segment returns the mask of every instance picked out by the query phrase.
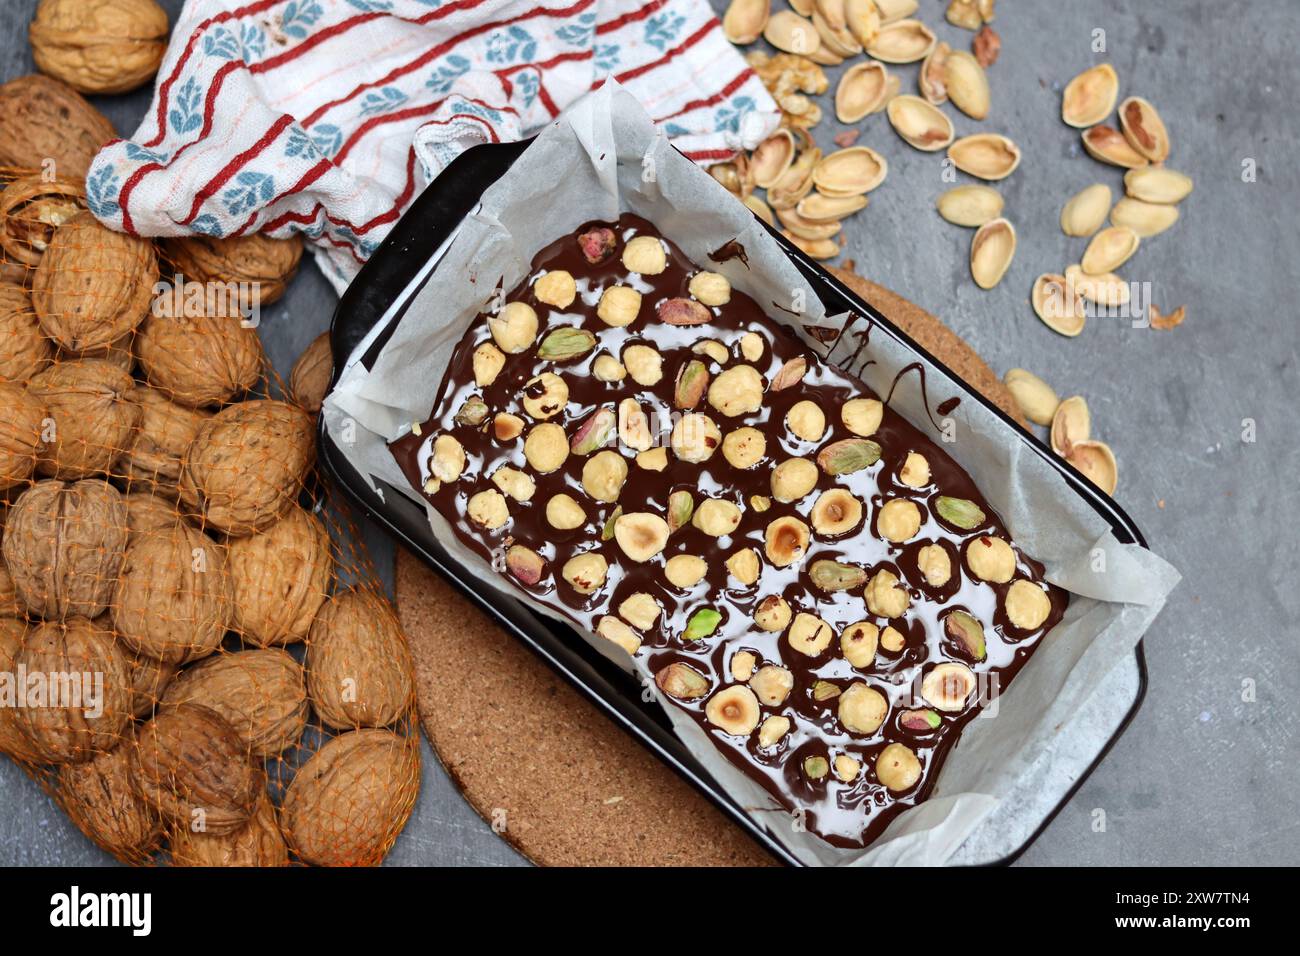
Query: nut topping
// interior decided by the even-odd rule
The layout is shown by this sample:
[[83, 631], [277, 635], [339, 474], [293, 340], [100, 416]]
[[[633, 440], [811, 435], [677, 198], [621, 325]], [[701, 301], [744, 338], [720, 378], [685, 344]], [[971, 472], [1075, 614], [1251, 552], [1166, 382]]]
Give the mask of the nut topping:
[[800, 560], [806, 552], [810, 535], [808, 526], [797, 518], [788, 516], [779, 518], [769, 523], [765, 531], [765, 550], [768, 560], [777, 567], [786, 567]]
[[718, 692], [710, 699], [705, 709], [706, 718], [711, 723], [726, 733], [735, 736], [748, 736], [758, 725], [760, 714], [759, 704], [752, 690], [743, 685], [733, 685]]
[[592, 594], [604, 585], [608, 569], [607, 563], [604, 557], [594, 552], [586, 552], [575, 556], [565, 563], [561, 571], [562, 577], [580, 594]]
[[810, 521], [815, 532], [824, 537], [833, 537], [845, 534], [857, 527], [862, 518], [862, 504], [854, 495], [845, 489], [837, 488], [822, 493], [817, 499], [810, 513]]
[[539, 301], [563, 309], [568, 308], [576, 298], [576, 283], [573, 277], [569, 272], [562, 270], [556, 270], [545, 273], [534, 282], [534, 293]]
[[761, 630], [771, 632], [779, 632], [784, 630], [792, 618], [792, 612], [787, 602], [779, 596], [773, 595], [761, 600], [754, 613], [754, 619], [756, 624]]
[[639, 563], [646, 561], [660, 553], [666, 545], [669, 535], [668, 523], [659, 516], [651, 513], [629, 513], [618, 518], [614, 527], [614, 537], [625, 555], [631, 560]]
[[829, 646], [833, 633], [829, 625], [817, 616], [800, 611], [793, 620], [787, 638], [792, 649], [810, 657], [818, 656]]
[[515, 354], [523, 352], [531, 346], [538, 332], [538, 316], [534, 309], [526, 303], [518, 301], [505, 304], [498, 314], [488, 319], [489, 329], [498, 347], [507, 354]]
[[667, 264], [667, 257], [661, 240], [653, 236], [637, 236], [627, 243], [622, 258], [623, 265], [631, 272], [648, 275], [657, 275], [663, 272]]
[[780, 706], [788, 697], [794, 686], [794, 679], [792, 674], [787, 668], [775, 665], [766, 665], [758, 670], [748, 683], [760, 702], [769, 707]]
[[873, 735], [883, 723], [888, 713], [889, 707], [887, 699], [877, 690], [861, 682], [855, 682], [840, 695], [838, 703], [838, 717], [841, 724], [850, 732], [863, 735]]
[[626, 327], [637, 319], [642, 303], [641, 293], [627, 286], [616, 285], [608, 288], [603, 292], [597, 306], [597, 316], [610, 327]]

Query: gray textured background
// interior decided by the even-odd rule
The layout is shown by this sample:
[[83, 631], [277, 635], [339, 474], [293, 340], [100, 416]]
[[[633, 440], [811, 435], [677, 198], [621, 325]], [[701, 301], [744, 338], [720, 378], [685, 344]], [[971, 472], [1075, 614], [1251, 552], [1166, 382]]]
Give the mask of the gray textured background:
[[[1000, 287], [979, 292], [966, 270], [970, 233], [945, 223], [933, 211], [933, 200], [944, 188], [940, 154], [920, 154], [900, 142], [882, 114], [863, 121], [860, 143], [880, 150], [890, 162], [890, 177], [846, 228], [847, 250], [861, 271], [937, 314], [975, 346], [999, 373], [1017, 364], [1037, 372], [1064, 394], [1084, 393], [1092, 407], [1095, 432], [1112, 446], [1120, 463], [1119, 502], [1185, 578], [1147, 638], [1150, 685], [1145, 705], [1124, 737], [1024, 857], [1024, 864], [1300, 864], [1300, 822], [1294, 814], [1300, 783], [1300, 600], [1297, 596], [1300, 448], [1295, 440], [1294, 399], [1300, 391], [1294, 290], [1300, 258], [1294, 93], [1300, 82], [1294, 50], [1300, 35], [1300, 5], [1288, 0], [1217, 2], [1078, 0], [1067, 4], [1000, 0], [995, 27], [1004, 40], [1001, 58], [989, 71], [993, 104], [989, 119], [977, 124], [947, 107], [960, 135], [983, 130], [1007, 133], [1025, 150], [1021, 168], [1000, 187], [1019, 234], [1019, 253]], [[1026, 300], [1035, 275], [1078, 261], [1085, 241], [1065, 238], [1056, 224], [1060, 206], [1075, 190], [1099, 180], [1122, 192], [1121, 173], [1083, 155], [1076, 132], [1059, 123], [1059, 89], [1075, 72], [1104, 59], [1115, 64], [1123, 95], [1140, 94], [1158, 106], [1174, 143], [1169, 165], [1193, 175], [1197, 186], [1175, 228], [1149, 241], [1122, 270], [1127, 279], [1151, 282], [1157, 305], [1188, 304], [1187, 323], [1173, 332], [1134, 330], [1125, 319], [1094, 319], [1079, 338], [1065, 341], [1037, 322]], [[424, 784], [417, 809], [389, 863], [512, 865], [522, 861], [462, 801], [426, 746]], [[0, 864], [95, 864], [108, 862], [13, 764], [0, 760]], [[303, 346], [328, 323], [336, 298], [313, 266], [305, 268], [285, 299], [263, 314], [263, 331], [276, 366], [286, 370]], [[5, 0], [0, 6], [0, 81], [31, 71], [25, 27], [37, 0]], [[148, 105], [148, 91], [95, 102], [128, 135]], [[972, 35], [943, 22], [944, 0], [920, 0], [920, 16], [954, 47], [966, 48]], [[828, 98], [818, 137], [825, 149], [838, 130]], [[391, 550], [373, 531], [367, 535], [383, 565], [391, 565]], [[1107, 54], [1092, 54], [1093, 31], [1105, 30]], [[916, 67], [902, 67], [904, 93], [914, 91]], [[1245, 419], [1255, 422], [1257, 441], [1242, 441]], [[1106, 813], [1106, 832], [1092, 830], [1097, 808]], [[1257, 169], [1257, 182], [1242, 182], [1244, 161]]]

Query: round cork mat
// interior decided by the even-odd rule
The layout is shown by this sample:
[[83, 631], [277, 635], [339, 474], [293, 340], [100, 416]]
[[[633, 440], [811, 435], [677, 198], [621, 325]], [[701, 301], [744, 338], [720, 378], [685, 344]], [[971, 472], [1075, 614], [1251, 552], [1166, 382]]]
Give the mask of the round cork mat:
[[[771, 864], [773, 859], [697, 792], [599, 712], [547, 666], [414, 557], [399, 549], [396, 567], [396, 602], [415, 657], [420, 723], [447, 770], [474, 809], [487, 820], [505, 821], [502, 837], [536, 864], [565, 866], [714, 866]], [[935, 318], [889, 290], [847, 271], [832, 270], [841, 280], [1018, 421], [1021, 415], [996, 375], [965, 342]]]

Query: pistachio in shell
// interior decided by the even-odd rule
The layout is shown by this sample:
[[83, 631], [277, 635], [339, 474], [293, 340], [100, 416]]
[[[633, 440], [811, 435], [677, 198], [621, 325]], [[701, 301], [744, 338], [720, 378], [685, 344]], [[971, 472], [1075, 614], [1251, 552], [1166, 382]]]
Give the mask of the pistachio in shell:
[[1062, 96], [1062, 119], [1066, 124], [1078, 128], [1085, 128], [1101, 122], [1109, 115], [1115, 104], [1118, 95], [1119, 83], [1116, 72], [1110, 64], [1104, 63], [1085, 70], [1073, 78], [1065, 87]]
[[1123, 134], [1133, 148], [1152, 163], [1162, 163], [1169, 157], [1170, 145], [1167, 130], [1157, 111], [1146, 99], [1131, 95], [1121, 103], [1118, 112], [1118, 117]]
[[1085, 151], [1096, 160], [1126, 169], [1134, 169], [1149, 166], [1149, 160], [1135, 149], [1121, 133], [1113, 128], [1105, 125], [1097, 125], [1083, 131], [1081, 138]]
[[934, 509], [942, 520], [955, 527], [965, 530], [972, 530], [984, 524], [987, 519], [985, 512], [976, 504], [970, 500], [949, 496], [940, 496], [935, 499]]
[[1148, 238], [1159, 234], [1170, 228], [1178, 221], [1180, 214], [1177, 206], [1143, 201], [1126, 195], [1119, 200], [1111, 211], [1111, 221], [1114, 226], [1120, 226], [1130, 229], [1140, 238]]
[[843, 10], [845, 26], [861, 46], [865, 49], [875, 42], [881, 27], [881, 13], [874, 0], [844, 0]]
[[1103, 183], [1095, 183], [1079, 191], [1063, 206], [1060, 218], [1060, 226], [1065, 235], [1076, 237], [1092, 236], [1103, 225], [1112, 203], [1112, 193], [1110, 187]]
[[1018, 146], [1007, 137], [1000, 134], [983, 133], [963, 137], [951, 143], [948, 149], [948, 157], [958, 169], [972, 176], [989, 181], [997, 181], [1005, 178], [1015, 171], [1021, 161], [1021, 152]]
[[941, 111], [920, 97], [909, 95], [899, 95], [890, 100], [887, 107], [887, 115], [891, 125], [903, 140], [918, 150], [929, 152], [938, 151], [952, 143], [955, 134], [951, 120]]
[[979, 227], [1000, 216], [1004, 205], [1003, 196], [990, 186], [969, 184], [955, 187], [943, 193], [936, 202], [936, 206], [941, 216], [950, 223], [966, 227]]
[[1050, 424], [1060, 400], [1055, 391], [1043, 379], [1024, 369], [1012, 367], [1004, 376], [1003, 381], [1027, 419], [1033, 423], [1046, 426]]
[[976, 284], [983, 289], [992, 289], [1000, 282], [1014, 258], [1017, 242], [1015, 229], [1006, 218], [997, 218], [982, 225], [973, 235], [970, 254], [970, 269]]

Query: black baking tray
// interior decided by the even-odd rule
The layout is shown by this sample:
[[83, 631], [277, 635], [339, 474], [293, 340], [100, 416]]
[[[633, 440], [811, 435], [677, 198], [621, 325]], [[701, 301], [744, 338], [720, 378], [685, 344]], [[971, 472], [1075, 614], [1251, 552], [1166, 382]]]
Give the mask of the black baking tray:
[[[325, 471], [359, 509], [531, 649], [606, 715], [696, 788], [779, 861], [795, 866], [801, 864], [708, 774], [677, 737], [657, 701], [643, 702], [639, 683], [592, 648], [570, 626], [536, 615], [520, 602], [485, 587], [454, 560], [434, 538], [422, 506], [394, 488], [382, 497], [374, 492], [329, 436], [321, 419], [319, 453]], [[531, 141], [474, 146], [456, 158], [411, 205], [341, 297], [331, 324], [331, 342], [335, 363], [331, 388], [355, 350], [391, 311], [393, 315], [359, 360], [369, 368], [424, 281], [415, 282], [429, 259], [475, 207], [486, 189], [502, 177]], [[1056, 470], [1109, 524], [1120, 543], [1147, 544], [1130, 517], [1111, 499], [1057, 458], [1037, 437], [1026, 431], [810, 258], [769, 228], [831, 314], [854, 311], [927, 361], [946, 377], [949, 387], [988, 408]], [[1023, 844], [994, 865], [1011, 863], [1037, 838], [1124, 732], [1146, 695], [1146, 666], [1141, 642], [1135, 650], [1139, 684], [1132, 706], [1093, 762]]]

